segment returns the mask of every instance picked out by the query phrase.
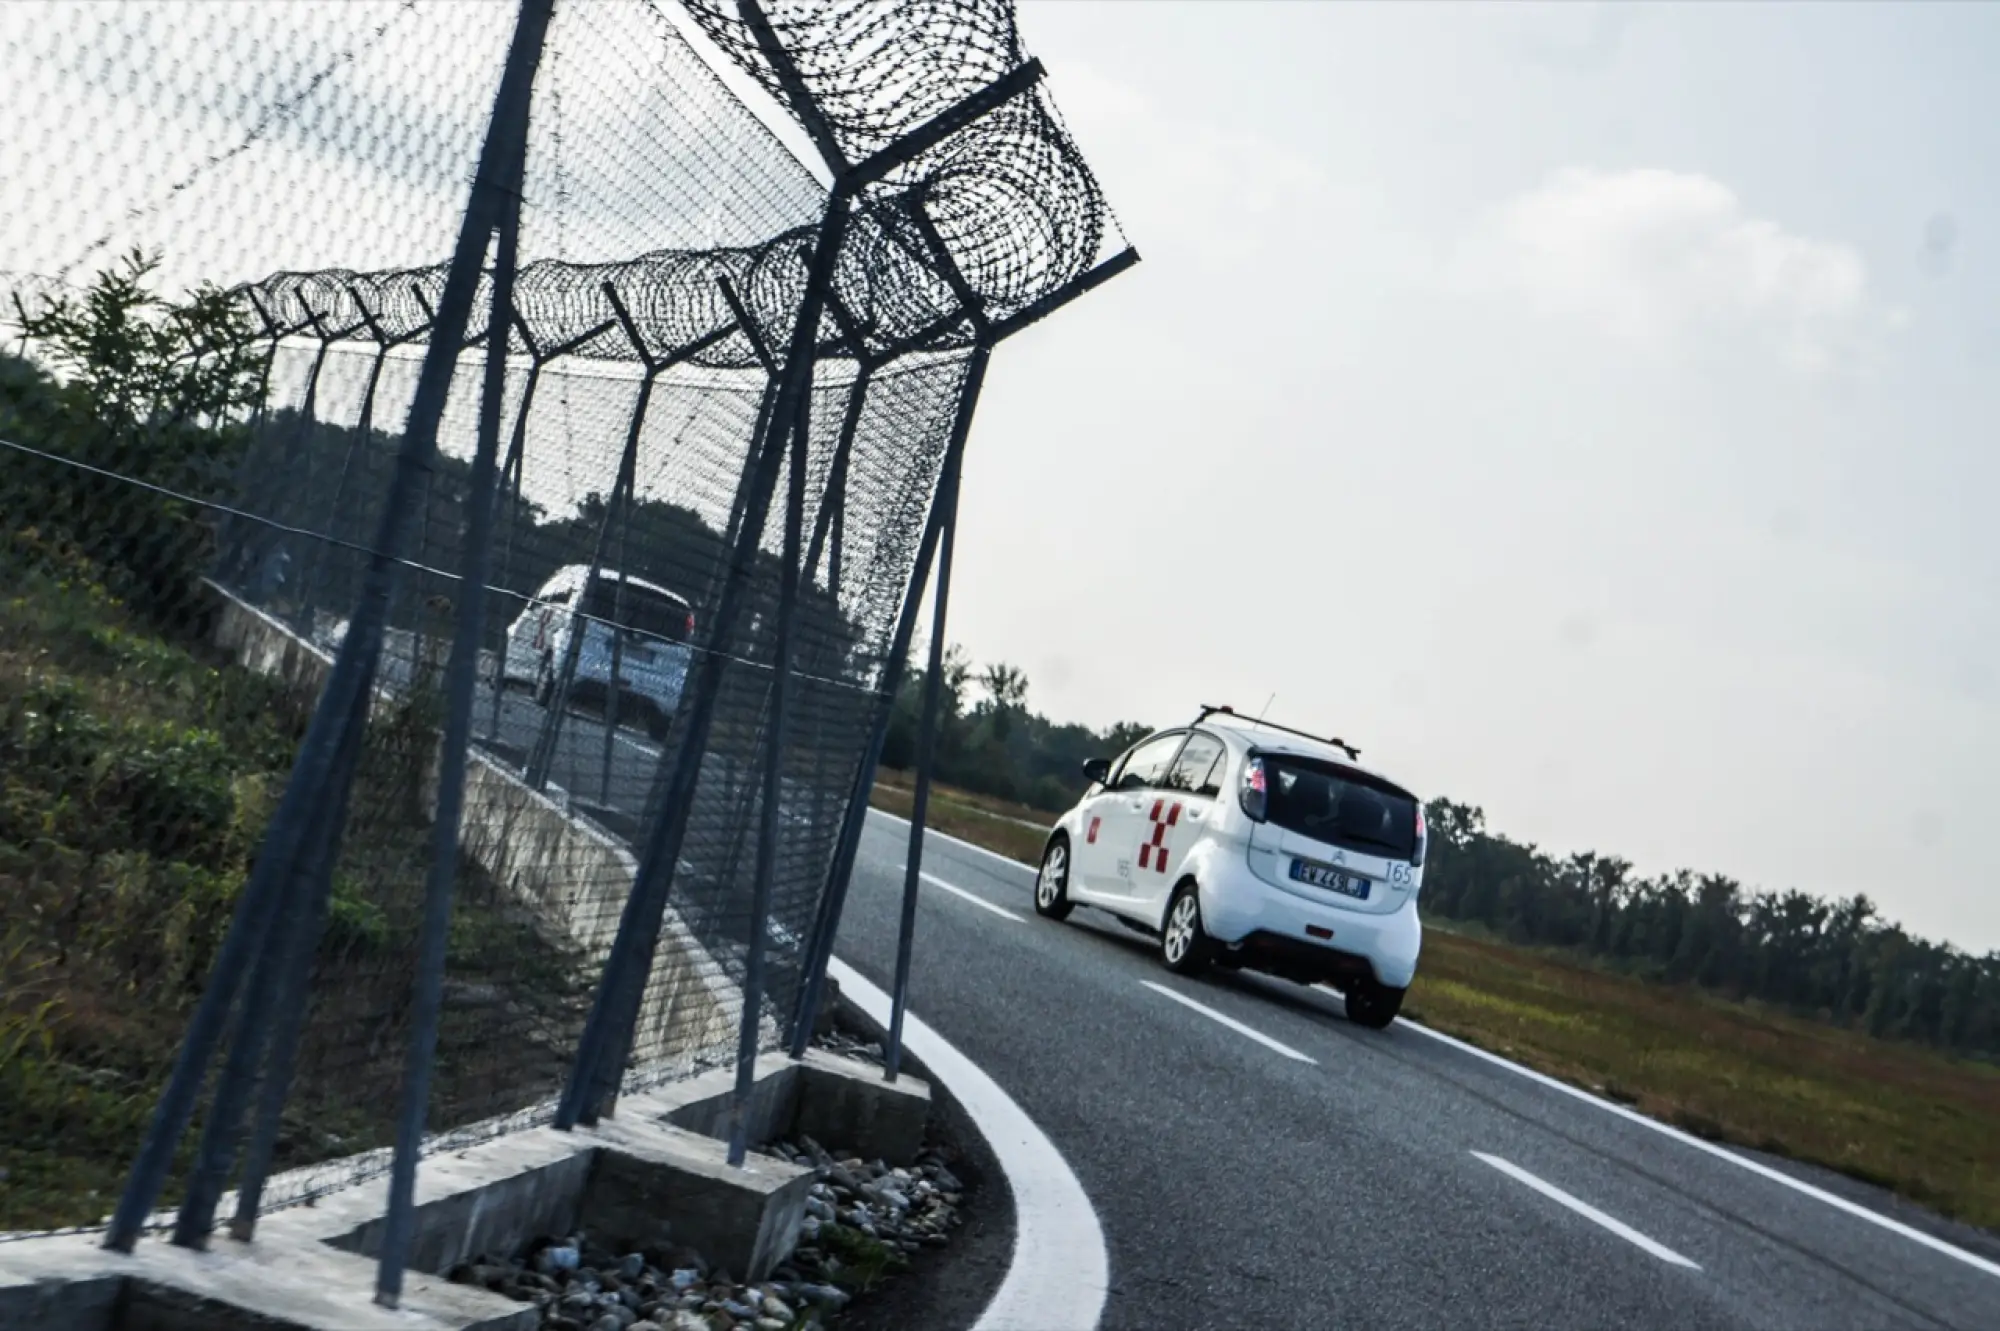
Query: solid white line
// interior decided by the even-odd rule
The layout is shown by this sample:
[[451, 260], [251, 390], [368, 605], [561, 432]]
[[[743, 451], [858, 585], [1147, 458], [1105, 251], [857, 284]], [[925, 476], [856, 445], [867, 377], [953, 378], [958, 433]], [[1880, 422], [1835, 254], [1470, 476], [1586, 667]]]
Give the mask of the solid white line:
[[[970, 851], [996, 861], [1012, 869], [1023, 870], [1031, 874], [1037, 872], [1034, 867], [970, 842], [933, 829], [927, 829], [927, 835], [962, 849]], [[870, 805], [869, 813], [887, 819], [905, 827], [909, 827], [909, 819]]]
[[1992, 1276], [2000, 1277], [2000, 1265], [1872, 1210], [1615, 1103], [1607, 1101], [1470, 1044], [1399, 1017], [1398, 1024], [1568, 1096], [1667, 1137], [1938, 1252]]
[[[1988, 1274], [2000, 1279], [2000, 1263], [1982, 1257], [1832, 1193], [1706, 1141], [1616, 1103], [1608, 1101], [1505, 1058], [1405, 1018], [1398, 1018], [1396, 1024], [1448, 1045], [1542, 1085], [1707, 1154]], [[932, 830], [929, 835], [950, 841], [1033, 875], [1035, 867]], [[872, 807], [870, 811], [908, 826], [908, 820]]]
[[1143, 986], [1191, 1009], [1232, 1030], [1292, 1060], [1316, 1065], [1316, 1060], [1222, 1013], [1193, 1000], [1163, 985], [1150, 981], [1140, 981]]
[[1473, 1150], [1472, 1155], [1492, 1167], [1597, 1224], [1663, 1261], [1697, 1271], [1701, 1269], [1699, 1265], [1590, 1205], [1501, 1158]]
[[[1012, 1194], [1015, 1214], [1015, 1238], [1009, 1270], [972, 1331], [1094, 1331], [1100, 1319], [1108, 1291], [1108, 1257], [1104, 1237], [1090, 1200], [1056, 1146], [990, 1076], [918, 1018], [905, 1011], [903, 1044], [959, 1102], [994, 1152]], [[840, 991], [885, 1028], [891, 1017], [891, 997], [835, 956], [828, 965]]]
[[[958, 896], [971, 903], [1006, 919], [1016, 922], [1025, 922], [1023, 917], [983, 899], [974, 893], [945, 881], [926, 871], [919, 870], [919, 879], [928, 884]], [[907, 866], [901, 872], [907, 873]]]

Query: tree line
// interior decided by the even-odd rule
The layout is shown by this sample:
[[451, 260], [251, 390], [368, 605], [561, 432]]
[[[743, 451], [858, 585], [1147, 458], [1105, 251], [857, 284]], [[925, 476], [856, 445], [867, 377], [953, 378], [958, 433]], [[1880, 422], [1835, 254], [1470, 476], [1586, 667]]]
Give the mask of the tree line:
[[1430, 846], [1422, 899], [1426, 913], [1483, 926], [1510, 942], [1566, 949], [1668, 982], [1689, 983], [1732, 999], [1761, 1001], [1878, 1036], [1908, 1039], [1987, 1059], [2000, 1058], [2000, 950], [1979, 956], [1911, 934], [1883, 916], [1865, 894], [1833, 900], [1797, 890], [1755, 890], [1726, 875], [1682, 870], [1646, 877], [1619, 856], [1585, 851], [1558, 857], [1488, 830], [1482, 809], [1440, 798], [1427, 805]]
[[[1080, 767], [1088, 758], [1117, 754], [1151, 732], [1148, 727], [1128, 721], [1099, 732], [1077, 723], [1056, 724], [1028, 707], [1028, 680], [1022, 670], [1003, 661], [975, 670], [963, 647], [952, 643], [943, 655], [935, 776], [943, 782], [982, 795], [1017, 802], [1051, 814], [1066, 810], [1085, 789]], [[916, 763], [925, 689], [927, 650], [917, 649], [894, 703], [882, 755], [883, 765], [899, 771]]]
[[[1657, 981], [1694, 985], [1728, 999], [1757, 1001], [1880, 1037], [1910, 1040], [1985, 1059], [2000, 1059], [2000, 951], [1977, 955], [1914, 935], [1886, 918], [1865, 894], [1835, 901], [1800, 890], [1755, 890], [1726, 875], [1679, 870], [1647, 877], [1618, 855], [1586, 851], [1560, 857], [1488, 829], [1483, 809], [1441, 797], [1426, 805], [1430, 841], [1420, 908], [1430, 917], [1475, 924], [1515, 944], [1558, 949]], [[1004, 662], [978, 668], [954, 645], [944, 656], [936, 779], [980, 794], [1017, 801], [1053, 815], [1069, 808], [1085, 789], [1080, 767], [1087, 757], [1116, 755], [1152, 731], [1144, 725], [1122, 722], [1103, 731], [1053, 722], [1029, 708], [1025, 672]], [[913, 663], [897, 698], [884, 751], [884, 765], [903, 770], [915, 762], [925, 672]]]
[[[284, 591], [329, 609], [351, 602], [360, 546], [372, 539], [381, 490], [399, 441], [392, 432], [335, 426], [295, 411], [252, 413], [262, 396], [255, 339], [224, 294], [206, 287], [175, 303], [150, 292], [156, 260], [136, 253], [100, 275], [84, 295], [15, 311], [23, 329], [63, 377], [24, 357], [0, 352], [0, 437], [85, 463], [95, 471], [63, 466], [10, 450], [0, 469], [0, 521], [72, 545], [102, 569], [113, 591], [159, 623], [199, 637], [201, 572], [259, 578], [300, 528], [334, 537], [297, 552]], [[1473, 923], [1516, 943], [1560, 949], [1664, 981], [1691, 984], [1732, 999], [1762, 1001], [1862, 1031], [2000, 1059], [2000, 951], [1978, 956], [1907, 933], [1864, 895], [1831, 901], [1800, 890], [1754, 890], [1725, 875], [1680, 870], [1645, 878], [1621, 857], [1588, 851], [1559, 857], [1487, 829], [1482, 809], [1442, 798], [1428, 805], [1431, 846], [1422, 906], [1431, 917]], [[943, 657], [937, 776], [948, 784], [1058, 814], [1082, 793], [1084, 759], [1121, 753], [1151, 728], [1125, 721], [1103, 730], [1049, 720], [1029, 707], [1026, 673], [1004, 661], [979, 668], [955, 645]], [[662, 582], [704, 606], [723, 537], [690, 509], [642, 498], [615, 527], [610, 562]], [[496, 581], [519, 596], [562, 563], [586, 561], [604, 525], [604, 499], [593, 495], [557, 519], [524, 502], [503, 505]], [[416, 561], [437, 568], [457, 568], [469, 467], [460, 459], [439, 456], [419, 508]], [[828, 596], [812, 590], [799, 608], [817, 669], [834, 668], [860, 637]], [[894, 703], [882, 760], [893, 769], [915, 762], [925, 674], [914, 663]], [[219, 542], [210, 515], [163, 492], [234, 498], [264, 521], [225, 520]], [[768, 626], [775, 611], [775, 571], [763, 553], [751, 615]], [[511, 597], [488, 630], [496, 636], [519, 605]]]

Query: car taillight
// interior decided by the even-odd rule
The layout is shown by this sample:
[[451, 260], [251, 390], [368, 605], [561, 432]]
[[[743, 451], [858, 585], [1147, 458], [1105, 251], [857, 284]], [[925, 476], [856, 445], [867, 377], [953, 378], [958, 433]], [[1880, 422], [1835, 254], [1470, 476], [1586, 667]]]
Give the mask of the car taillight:
[[1412, 861], [1413, 866], [1423, 866], [1427, 848], [1427, 828], [1424, 811], [1421, 804], [1416, 804], [1415, 809], [1415, 845]]
[[686, 632], [690, 640], [694, 634], [695, 624], [695, 618], [691, 611], [686, 618]]
[[1251, 757], [1246, 763], [1239, 782], [1239, 802], [1243, 810], [1254, 822], [1262, 823], [1266, 820], [1268, 808], [1268, 790], [1266, 769], [1262, 758]]

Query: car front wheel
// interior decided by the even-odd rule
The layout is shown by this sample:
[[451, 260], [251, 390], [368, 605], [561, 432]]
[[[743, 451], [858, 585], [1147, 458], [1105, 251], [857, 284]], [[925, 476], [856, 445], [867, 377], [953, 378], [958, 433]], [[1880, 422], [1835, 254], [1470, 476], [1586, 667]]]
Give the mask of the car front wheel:
[[1067, 891], [1070, 868], [1069, 846], [1066, 837], [1060, 835], [1051, 839], [1046, 849], [1035, 887], [1034, 902], [1036, 912], [1040, 915], [1058, 921], [1066, 919], [1074, 908]]
[[1169, 903], [1161, 933], [1161, 957], [1168, 969], [1178, 974], [1191, 975], [1199, 972], [1208, 964], [1214, 949], [1202, 923], [1198, 893], [1194, 882], [1181, 883]]
[[1371, 979], [1353, 982], [1344, 993], [1346, 1008], [1349, 1019], [1359, 1025], [1372, 1029], [1384, 1029], [1394, 1021], [1400, 1009], [1406, 990], [1383, 985]]

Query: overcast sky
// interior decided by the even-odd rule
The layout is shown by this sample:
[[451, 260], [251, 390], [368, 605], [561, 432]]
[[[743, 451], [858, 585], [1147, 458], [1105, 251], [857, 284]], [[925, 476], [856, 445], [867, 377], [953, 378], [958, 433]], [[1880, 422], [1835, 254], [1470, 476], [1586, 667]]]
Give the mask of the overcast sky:
[[[1170, 723], [1215, 700], [1345, 736], [1418, 791], [1483, 805], [1494, 828], [1552, 850], [1621, 852], [1649, 873], [1685, 866], [1835, 896], [1862, 890], [1914, 930], [1981, 950], [2000, 946], [1989, 806], [2000, 800], [1999, 535], [1982, 519], [2000, 480], [1993, 447], [2000, 312], [1994, 161], [2000, 161], [2000, 9], [1992, 6], [1186, 3], [1026, 0], [1021, 22], [1071, 126], [1146, 261], [997, 355], [969, 455], [952, 630], [977, 659], [1025, 666], [1036, 707], [1060, 719]], [[285, 267], [427, 263], [445, 251], [505, 29], [488, 5], [335, 4], [44, 6], [0, 5], [0, 80], [36, 129], [0, 137], [0, 269], [50, 272], [99, 234], [158, 239], [188, 270], [231, 281]], [[689, 177], [675, 134], [708, 133], [700, 82], [663, 58], [644, 9], [566, 7], [546, 76], [569, 90], [537, 116], [537, 142], [562, 140], [570, 197], [600, 200], [536, 241], [577, 258], [619, 255], [644, 245], [735, 242], [791, 224], [803, 195], [781, 172], [724, 190]], [[294, 115], [236, 149], [272, 99], [324, 64], [335, 73]], [[114, 71], [81, 93], [76, 70]]]
[[2000, 784], [1995, 447], [2000, 279], [1992, 242], [2000, 143], [2000, 10], [1990, 6], [1143, 4], [1027, 0], [1021, 25], [1145, 263], [997, 355], [968, 459], [953, 631], [979, 661], [1004, 657], [1029, 670], [1033, 703], [1057, 718], [1166, 724], [1213, 700], [1340, 733], [1416, 789], [1483, 805], [1493, 827], [1550, 849], [1622, 852], [1648, 872], [1686, 866], [1830, 895], [1863, 891], [1914, 930], [1981, 950], [2000, 946], [1994, 827]]

